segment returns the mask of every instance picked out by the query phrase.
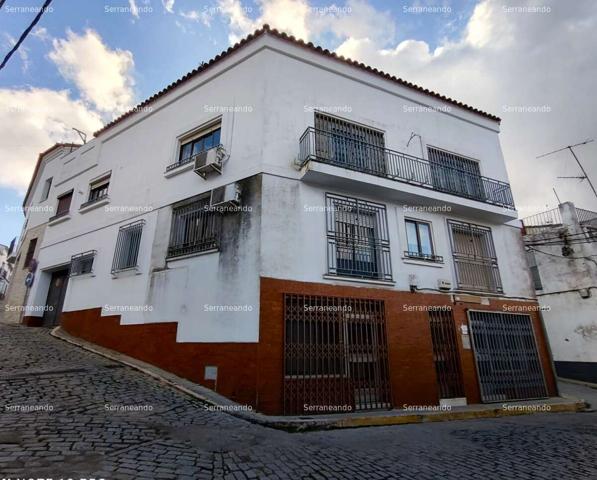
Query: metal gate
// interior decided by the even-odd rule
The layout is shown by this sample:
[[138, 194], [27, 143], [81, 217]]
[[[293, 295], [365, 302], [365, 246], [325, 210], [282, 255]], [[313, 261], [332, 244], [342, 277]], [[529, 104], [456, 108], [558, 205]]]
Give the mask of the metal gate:
[[441, 399], [458, 398], [465, 396], [464, 391], [462, 374], [458, 347], [453, 315], [451, 310], [447, 311], [438, 310], [429, 312], [430, 327], [433, 347], [433, 356], [440, 396]]
[[378, 300], [285, 294], [285, 341], [284, 414], [307, 414], [332, 413], [385, 408], [390, 408], [391, 404], [384, 302]]
[[468, 314], [469, 324], [481, 394], [482, 402], [497, 402], [501, 401], [543, 398], [547, 397], [547, 388], [537, 348], [531, 317], [524, 314], [503, 313], [471, 310]]

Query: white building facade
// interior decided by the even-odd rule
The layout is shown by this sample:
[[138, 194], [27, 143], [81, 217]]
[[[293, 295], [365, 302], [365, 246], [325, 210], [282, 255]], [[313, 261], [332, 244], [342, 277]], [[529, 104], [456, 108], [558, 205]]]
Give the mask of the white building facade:
[[[473, 402], [542, 397], [556, 393], [550, 363], [519, 230], [505, 223], [517, 217], [499, 143], [497, 118], [264, 28], [96, 133], [95, 139], [80, 147], [41, 159], [26, 200], [27, 230], [44, 226], [44, 235], [35, 258], [34, 280], [27, 295], [27, 325], [61, 325], [69, 332], [158, 365], [268, 413], [293, 413], [397, 407], [406, 403]], [[492, 327], [509, 343], [512, 325], [529, 338], [529, 346], [511, 345], [500, 354], [525, 356], [526, 367], [511, 374], [509, 386], [500, 384], [495, 368], [484, 358]]]
[[525, 230], [524, 240], [538, 298], [541, 306], [558, 376], [597, 384], [597, 296], [597, 212], [576, 208], [572, 202], [565, 202], [555, 209], [523, 219]]

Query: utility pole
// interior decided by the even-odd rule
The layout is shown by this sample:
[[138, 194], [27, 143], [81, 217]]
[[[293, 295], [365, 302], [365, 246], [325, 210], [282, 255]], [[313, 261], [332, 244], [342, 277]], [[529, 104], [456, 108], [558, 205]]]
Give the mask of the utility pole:
[[590, 143], [594, 141], [592, 138], [583, 142], [568, 146], [537, 156], [536, 159], [540, 158], [557, 153], [566, 149], [570, 151], [577, 163], [583, 174], [583, 177], [561, 177], [564, 178], [577, 178], [582, 180], [586, 179], [588, 182], [596, 198], [597, 198], [597, 191], [595, 187], [588, 176], [583, 166], [572, 148]]

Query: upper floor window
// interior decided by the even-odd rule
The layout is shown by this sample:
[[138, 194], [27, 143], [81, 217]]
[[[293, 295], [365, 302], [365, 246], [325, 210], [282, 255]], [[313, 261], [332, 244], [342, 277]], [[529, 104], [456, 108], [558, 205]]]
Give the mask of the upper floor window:
[[432, 184], [435, 189], [449, 193], [478, 200], [485, 201], [487, 197], [483, 180], [480, 171], [479, 162], [469, 158], [433, 147], [428, 147], [429, 163]]
[[328, 257], [328, 274], [333, 275], [346, 276], [385, 280], [392, 280], [389, 238], [387, 223], [387, 215], [385, 206], [363, 200], [336, 195], [326, 194]]
[[342, 119], [315, 112], [315, 154], [317, 158], [340, 166], [378, 175], [386, 174], [386, 164], [384, 152], [384, 133], [378, 130]]
[[23, 269], [27, 269], [30, 265], [30, 263], [34, 256], [37, 243], [37, 238], [32, 238], [29, 242], [28, 248], [26, 254], [23, 266]]
[[145, 221], [141, 220], [120, 227], [118, 234], [113, 262], [111, 270], [113, 274], [124, 270], [135, 269], [138, 267], [138, 258], [142, 232]]
[[450, 232], [455, 269], [458, 288], [479, 291], [498, 293], [503, 292], [496, 254], [490, 228], [473, 224], [451, 220], [447, 220]]
[[108, 193], [110, 182], [110, 174], [101, 178], [90, 183], [90, 187], [89, 191], [88, 200], [80, 206], [83, 208], [87, 206], [100, 201], [108, 197]]
[[195, 156], [203, 152], [220, 145], [221, 125], [219, 122], [209, 127], [203, 128], [193, 136], [182, 139], [180, 145], [177, 161], [173, 164], [168, 166], [168, 170], [187, 164], [194, 160]]
[[216, 249], [219, 247], [220, 214], [210, 208], [210, 195], [206, 194], [194, 199], [180, 203], [173, 208], [173, 214], [171, 231], [168, 252], [168, 256], [172, 257], [184, 255]]
[[50, 220], [58, 218], [68, 214], [70, 210], [72, 200], [73, 192], [72, 190], [58, 197], [58, 201], [55, 214]]
[[439, 262], [444, 261], [440, 256], [435, 256], [430, 223], [418, 220], [406, 219], [405, 223], [407, 239], [407, 251], [404, 252], [406, 257], [423, 260]]
[[48, 198], [52, 183], [53, 178], [49, 176], [49, 178], [45, 180], [44, 185], [42, 192], [42, 194], [40, 200], [42, 202], [46, 200]]

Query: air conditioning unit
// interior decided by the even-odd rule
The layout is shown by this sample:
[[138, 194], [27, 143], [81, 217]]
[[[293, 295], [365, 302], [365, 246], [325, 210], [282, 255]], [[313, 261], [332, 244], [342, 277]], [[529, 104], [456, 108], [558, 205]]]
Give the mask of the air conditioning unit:
[[222, 173], [222, 165], [225, 154], [225, 150], [222, 145], [202, 152], [195, 156], [194, 165], [194, 172], [196, 173], [205, 179], [208, 174], [213, 172]]
[[449, 280], [442, 279], [438, 279], [438, 289], [446, 291], [451, 290], [452, 286], [452, 282]]
[[240, 185], [236, 182], [219, 187], [211, 191], [210, 204], [211, 208], [224, 213], [231, 210], [235, 210], [240, 204], [241, 190]]

